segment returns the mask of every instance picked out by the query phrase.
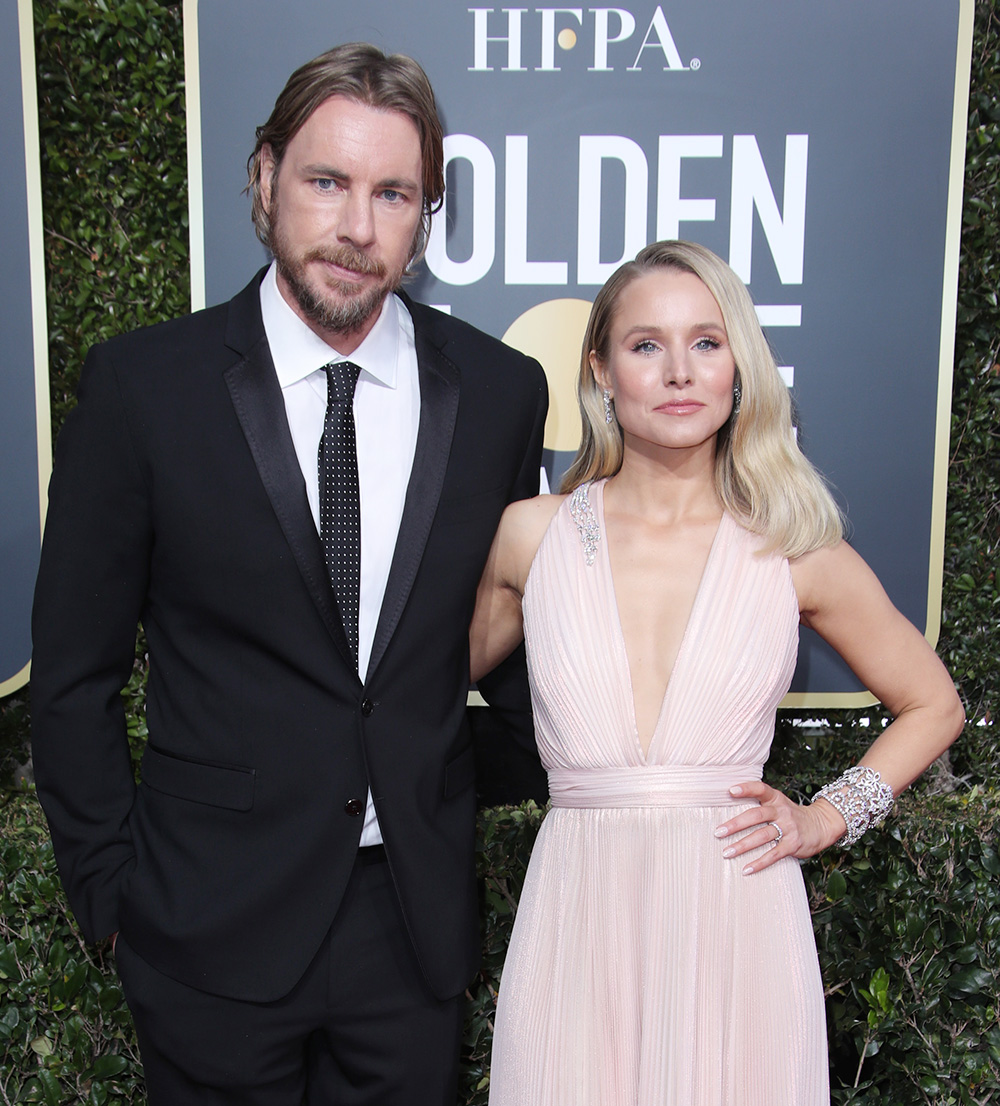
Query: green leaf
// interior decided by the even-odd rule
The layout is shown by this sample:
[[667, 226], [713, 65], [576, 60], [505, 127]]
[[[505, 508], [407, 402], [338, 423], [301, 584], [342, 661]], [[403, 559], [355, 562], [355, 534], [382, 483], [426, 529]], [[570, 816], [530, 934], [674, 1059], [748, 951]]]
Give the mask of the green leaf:
[[991, 997], [995, 997], [995, 980], [993, 974], [986, 970], [977, 966], [970, 966], [952, 974], [949, 980], [950, 987], [954, 990], [964, 993], [978, 995], [987, 994]]
[[833, 902], [837, 902], [844, 898], [847, 887], [847, 883], [846, 879], [839, 869], [834, 869], [830, 874], [827, 880], [826, 891], [826, 896], [829, 901]]
[[92, 1071], [94, 1079], [109, 1079], [119, 1075], [126, 1071], [129, 1066], [128, 1060], [122, 1055], [113, 1054], [99, 1057], [94, 1064]]
[[54, 1075], [46, 1069], [41, 1069], [38, 1073], [38, 1079], [42, 1087], [45, 1106], [61, 1106], [65, 1101], [61, 1085]]
[[30, 1042], [30, 1047], [38, 1056], [43, 1058], [52, 1055], [54, 1051], [54, 1047], [52, 1042], [47, 1036], [38, 1036]]

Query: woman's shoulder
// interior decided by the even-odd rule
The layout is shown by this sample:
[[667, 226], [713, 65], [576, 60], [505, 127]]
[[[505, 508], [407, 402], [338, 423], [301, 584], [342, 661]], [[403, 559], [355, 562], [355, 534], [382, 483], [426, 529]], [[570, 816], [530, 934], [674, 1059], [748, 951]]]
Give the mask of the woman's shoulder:
[[497, 539], [505, 577], [515, 585], [518, 591], [523, 592], [530, 567], [552, 520], [567, 496], [546, 494], [529, 499], [514, 502], [506, 508], [501, 520]]
[[884, 592], [874, 572], [846, 540], [842, 539], [833, 544], [819, 547], [790, 560], [791, 573], [803, 614], [822, 609], [833, 604], [840, 604], [862, 598], [868, 601], [883, 596]]
[[535, 548], [540, 543], [541, 539], [559, 508], [568, 497], [564, 495], [550, 494], [542, 494], [530, 499], [520, 500], [512, 503], [505, 509], [500, 526], [513, 535], [519, 534], [528, 539], [536, 535]]

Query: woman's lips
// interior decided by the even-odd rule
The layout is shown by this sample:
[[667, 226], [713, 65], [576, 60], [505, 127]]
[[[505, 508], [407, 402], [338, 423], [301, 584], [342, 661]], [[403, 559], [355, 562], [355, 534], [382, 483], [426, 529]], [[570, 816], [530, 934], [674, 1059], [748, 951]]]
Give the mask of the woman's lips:
[[682, 402], [673, 402], [661, 405], [655, 410], [672, 415], [681, 415], [692, 414], [703, 409], [704, 405], [697, 401], [686, 401]]

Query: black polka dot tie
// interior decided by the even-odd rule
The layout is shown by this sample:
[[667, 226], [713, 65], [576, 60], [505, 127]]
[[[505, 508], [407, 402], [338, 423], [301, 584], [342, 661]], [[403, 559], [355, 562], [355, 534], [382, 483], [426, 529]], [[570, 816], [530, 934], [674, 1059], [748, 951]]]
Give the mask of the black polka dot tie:
[[344, 360], [324, 365], [328, 384], [328, 396], [323, 435], [320, 441], [318, 458], [320, 535], [329, 575], [355, 663], [358, 657], [358, 632], [361, 545], [360, 524], [360, 502], [353, 400], [360, 367]]

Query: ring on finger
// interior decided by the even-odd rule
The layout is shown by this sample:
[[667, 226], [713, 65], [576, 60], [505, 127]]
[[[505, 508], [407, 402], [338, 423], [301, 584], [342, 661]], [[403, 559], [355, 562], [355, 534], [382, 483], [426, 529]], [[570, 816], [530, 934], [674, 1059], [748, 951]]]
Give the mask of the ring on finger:
[[773, 821], [766, 823], [773, 827], [777, 832], [777, 836], [773, 839], [772, 844], [777, 844], [783, 839], [783, 831], [779, 825]]

